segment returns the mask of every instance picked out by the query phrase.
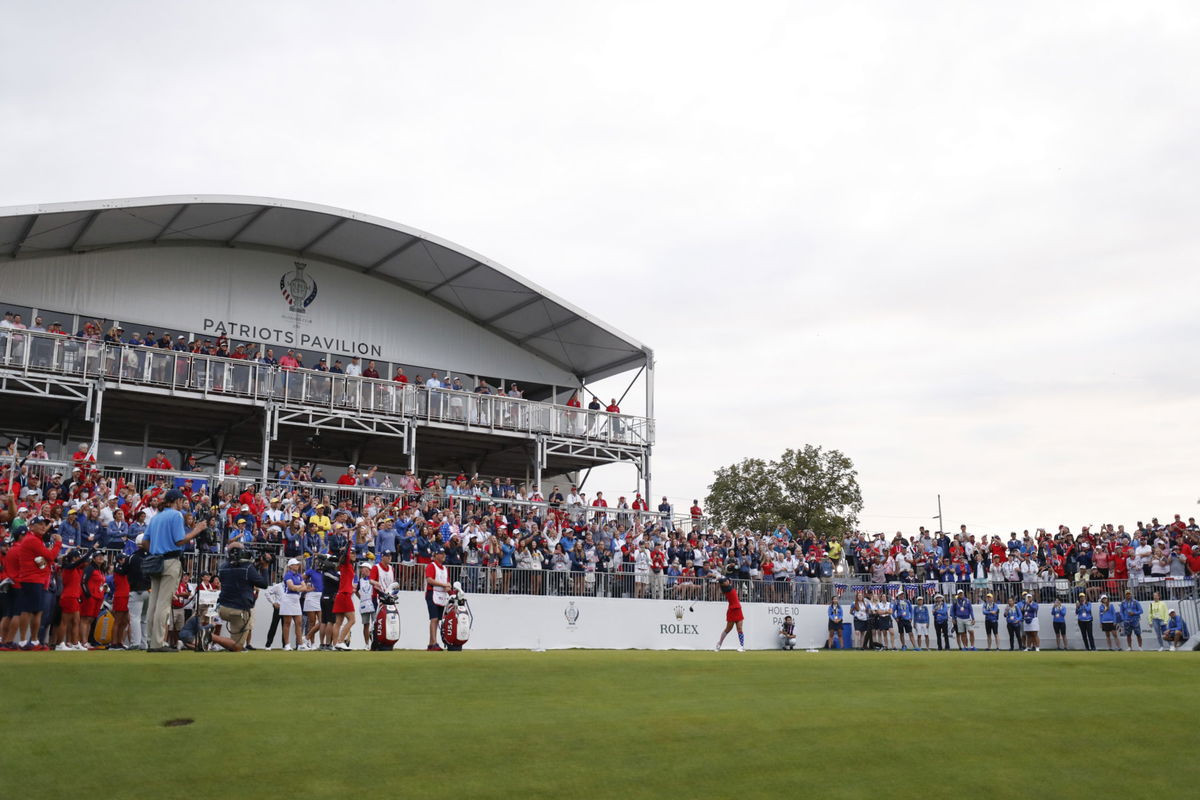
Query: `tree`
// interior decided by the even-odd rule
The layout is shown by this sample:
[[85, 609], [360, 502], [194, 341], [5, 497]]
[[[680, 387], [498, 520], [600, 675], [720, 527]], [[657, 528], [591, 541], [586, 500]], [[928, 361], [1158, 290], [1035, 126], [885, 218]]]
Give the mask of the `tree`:
[[840, 535], [853, 527], [862, 508], [862, 496], [853, 462], [838, 450], [825, 451], [819, 446], [805, 445], [802, 450], [787, 449], [777, 461], [749, 459], [716, 470], [706, 498], [708, 513], [720, 524], [766, 531], [783, 522], [794, 531], [811, 530], [823, 535]]

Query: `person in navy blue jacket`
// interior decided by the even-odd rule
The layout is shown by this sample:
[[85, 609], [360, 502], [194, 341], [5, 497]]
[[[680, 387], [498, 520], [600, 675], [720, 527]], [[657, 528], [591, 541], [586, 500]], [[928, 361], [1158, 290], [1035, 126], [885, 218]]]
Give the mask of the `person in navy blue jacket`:
[[949, 646], [950, 642], [949, 638], [948, 623], [950, 612], [942, 595], [939, 594], [934, 597], [934, 606], [932, 612], [934, 623], [938, 650], [950, 650]]
[[1076, 618], [1084, 644], [1085, 650], [1092, 651], [1096, 650], [1093, 628], [1092, 604], [1087, 600], [1087, 594], [1082, 591], [1078, 593], [1078, 601], [1076, 607]]
[[1010, 651], [1017, 649], [1017, 645], [1022, 642], [1022, 617], [1020, 609], [1019, 610], [1011, 596], [1004, 611], [1009, 641]]
[[982, 613], [984, 618], [987, 650], [999, 650], [998, 623], [1000, 612], [1000, 607], [995, 601], [993, 593], [986, 593], [985, 601], [982, 606]]

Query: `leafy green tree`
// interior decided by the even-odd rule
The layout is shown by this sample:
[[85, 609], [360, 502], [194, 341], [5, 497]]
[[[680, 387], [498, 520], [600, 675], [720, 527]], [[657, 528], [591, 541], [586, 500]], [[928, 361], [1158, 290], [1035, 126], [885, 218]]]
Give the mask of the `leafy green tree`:
[[853, 527], [862, 508], [862, 496], [853, 462], [838, 450], [823, 450], [820, 446], [806, 445], [801, 449], [788, 449], [776, 460], [748, 459], [716, 470], [706, 498], [708, 514], [721, 524], [767, 531], [783, 521], [794, 531], [810, 529], [822, 535], [842, 534]]

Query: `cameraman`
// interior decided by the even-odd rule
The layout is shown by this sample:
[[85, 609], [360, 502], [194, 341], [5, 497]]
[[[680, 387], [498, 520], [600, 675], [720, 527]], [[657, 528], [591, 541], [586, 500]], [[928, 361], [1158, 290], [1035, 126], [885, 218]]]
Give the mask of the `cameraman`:
[[255, 601], [255, 588], [266, 589], [270, 584], [264, 572], [270, 571], [271, 555], [265, 552], [256, 555], [245, 548], [243, 544], [235, 541], [228, 544], [227, 558], [218, 570], [221, 588], [218, 600], [218, 616], [226, 622], [230, 640], [233, 646], [229, 647], [222, 642], [217, 642], [236, 653], [247, 648], [251, 631], [252, 611]]

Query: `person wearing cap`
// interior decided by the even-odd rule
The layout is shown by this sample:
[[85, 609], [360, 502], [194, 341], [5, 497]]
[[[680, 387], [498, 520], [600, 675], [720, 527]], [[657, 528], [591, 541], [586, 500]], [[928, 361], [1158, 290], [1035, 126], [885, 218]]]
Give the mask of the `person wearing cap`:
[[157, 470], [172, 470], [173, 466], [163, 450], [159, 449], [156, 453], [147, 463], [147, 468]]
[[975, 650], [973, 644], [969, 643], [969, 633], [973, 631], [975, 621], [973, 605], [966, 596], [964, 590], [958, 589], [955, 594], [952, 610], [958, 650]]
[[1121, 620], [1119, 609], [1112, 604], [1107, 594], [1102, 594], [1099, 601], [1098, 614], [1102, 629], [1105, 634], [1107, 648], [1111, 651], [1120, 651], [1120, 635], [1117, 627]]
[[197, 537], [205, 530], [207, 522], [198, 521], [189, 532], [185, 530], [182, 508], [185, 500], [183, 493], [176, 489], [171, 489], [164, 496], [162, 508], [151, 520], [147, 532], [150, 556], [159, 556], [162, 560], [162, 572], [151, 576], [149, 634], [149, 652], [165, 652], [169, 650], [165, 645], [172, 600], [179, 583], [182, 572], [180, 560], [183, 546]]
[[16, 576], [14, 580], [19, 614], [16, 633], [13, 640], [23, 650], [49, 650], [48, 646], [38, 641], [38, 632], [42, 623], [44, 600], [51, 576], [51, 566], [57, 558], [62, 547], [61, 537], [57, 533], [51, 534], [51, 545], [48, 549], [42, 540], [49, 531], [49, 519], [36, 515], [29, 522], [24, 534], [16, 546]]
[[40, 442], [36, 442], [31, 452], [27, 456], [28, 459], [41, 460], [49, 459], [48, 453], [46, 452], [44, 443], [39, 441]]
[[[302, 562], [295, 557], [288, 560], [282, 582], [283, 590], [281, 597], [279, 612], [283, 622], [283, 650], [306, 649], [303, 634], [301, 600], [304, 593], [312, 591], [313, 588], [302, 571]], [[293, 648], [293, 639], [296, 644]]]
[[1181, 615], [1179, 615], [1175, 609], [1171, 609], [1168, 613], [1168, 621], [1166, 629], [1164, 633], [1164, 638], [1170, 645], [1170, 652], [1176, 652], [1190, 637], [1190, 633], [1186, 624]]
[[1131, 590], [1126, 590], [1124, 598], [1120, 606], [1120, 611], [1123, 622], [1123, 627], [1128, 651], [1133, 651], [1133, 637], [1137, 637], [1137, 648], [1140, 652], [1143, 647], [1140, 620], [1144, 612], [1141, 603], [1135, 599]]
[[943, 595], [939, 593], [934, 596], [931, 614], [934, 624], [937, 647], [939, 651], [950, 650], [949, 628], [950, 610], [946, 603]]
[[929, 610], [925, 603], [924, 595], [918, 593], [912, 610], [915, 645], [914, 649], [919, 652], [930, 649], [929, 630], [930, 615]]

